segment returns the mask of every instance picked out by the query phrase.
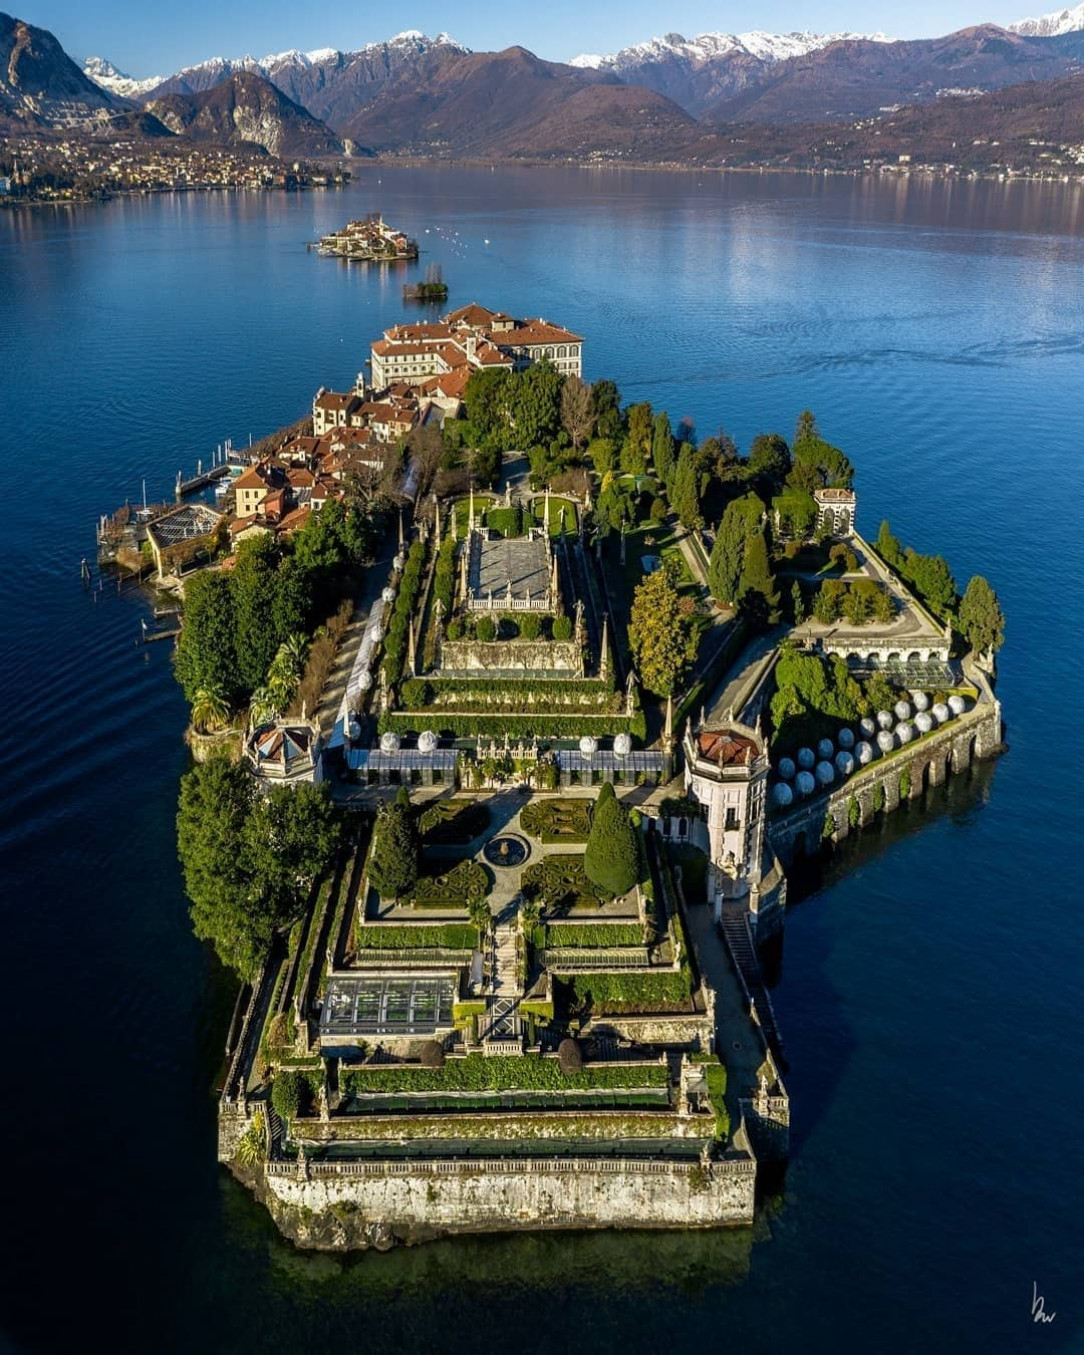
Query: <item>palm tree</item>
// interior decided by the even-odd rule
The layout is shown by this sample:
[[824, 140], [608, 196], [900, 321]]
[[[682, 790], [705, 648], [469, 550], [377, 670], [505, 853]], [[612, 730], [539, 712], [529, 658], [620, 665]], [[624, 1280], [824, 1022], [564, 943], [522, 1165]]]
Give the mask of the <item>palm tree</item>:
[[303, 674], [309, 648], [309, 639], [303, 634], [298, 632], [291, 635], [283, 642], [279, 652], [287, 654], [291, 660], [295, 676], [299, 679]]
[[212, 732], [222, 729], [229, 723], [231, 715], [230, 707], [220, 684], [212, 683], [197, 690], [192, 708], [192, 724], [203, 732]]
[[281, 708], [278, 702], [276, 694], [268, 685], [253, 692], [250, 704], [250, 716], [252, 724], [257, 726], [273, 720], [279, 713]]

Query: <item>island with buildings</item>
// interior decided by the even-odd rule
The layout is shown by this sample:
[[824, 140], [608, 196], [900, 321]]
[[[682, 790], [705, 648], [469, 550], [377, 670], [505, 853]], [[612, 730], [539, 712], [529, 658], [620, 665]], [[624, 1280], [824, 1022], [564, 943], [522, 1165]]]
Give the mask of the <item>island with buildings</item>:
[[928, 791], [1003, 747], [993, 662], [1005, 628], [995, 593], [980, 576], [960, 595], [945, 560], [901, 546], [885, 522], [872, 541], [860, 532], [853, 465], [804, 412], [792, 440], [765, 434], [743, 456], [724, 435], [702, 439], [643, 402], [624, 406], [612, 381], [583, 381], [584, 338], [545, 318], [523, 319], [473, 303], [430, 323], [396, 325], [377, 339], [352, 390], [318, 390], [309, 419], [226, 465], [222, 501], [131, 513], [124, 548], [184, 600], [175, 671], [192, 705], [192, 767], [183, 779], [177, 831], [195, 927], [242, 980], [218, 1089], [218, 1155], [300, 1246], [349, 1250], [479, 1230], [746, 1226], [788, 1159], [790, 1115], [784, 1048], [761, 962], [785, 928], [789, 870], [885, 815], [920, 806]]
[[361, 219], [348, 222], [346, 226], [321, 238], [315, 246], [319, 254], [356, 262], [394, 262], [418, 259], [419, 250], [417, 242], [384, 222], [379, 212], [374, 212]]

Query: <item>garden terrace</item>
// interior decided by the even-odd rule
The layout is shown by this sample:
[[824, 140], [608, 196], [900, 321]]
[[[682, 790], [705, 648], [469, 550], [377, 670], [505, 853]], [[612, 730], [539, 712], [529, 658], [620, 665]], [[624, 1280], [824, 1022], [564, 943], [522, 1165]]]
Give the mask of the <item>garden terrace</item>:
[[467, 590], [470, 609], [497, 609], [553, 611], [558, 604], [552, 590], [553, 567], [547, 538], [538, 536], [486, 538], [482, 532], [474, 532], [468, 539]]
[[357, 951], [387, 952], [438, 949], [446, 953], [451, 952], [470, 955], [478, 946], [477, 928], [471, 923], [450, 923], [438, 924], [363, 922], [357, 928], [355, 946]]
[[[639, 710], [631, 716], [616, 714], [551, 713], [547, 711], [536, 711], [529, 714], [500, 713], [489, 715], [470, 712], [441, 710], [430, 708], [425, 710], [389, 712], [380, 717], [379, 732], [391, 731], [407, 736], [415, 736], [429, 728], [446, 738], [473, 738], [480, 734], [490, 738], [502, 738], [506, 734], [514, 738], [534, 737], [551, 739], [574, 738], [587, 734], [600, 738], [626, 732], [640, 738], [644, 737], [644, 714]], [[375, 754], [357, 765], [374, 765]]]
[[402, 695], [404, 706], [413, 711], [432, 710], [434, 719], [439, 720], [441, 710], [482, 713], [499, 710], [517, 713], [545, 712], [556, 709], [623, 715], [625, 700], [608, 679], [571, 678], [554, 677], [552, 670], [539, 670], [542, 676], [517, 671], [515, 677], [495, 676], [491, 669], [478, 670], [478, 677], [445, 677], [429, 676], [404, 683]]
[[[693, 1119], [660, 1109], [595, 1110], [591, 1112], [557, 1111], [455, 1114], [334, 1117], [329, 1125], [319, 1120], [300, 1121], [306, 1143], [324, 1142], [314, 1155], [317, 1160], [373, 1158], [476, 1159], [480, 1156], [564, 1158], [607, 1157], [695, 1158], [713, 1141], [714, 1131], [702, 1123], [707, 1117]], [[335, 1142], [325, 1141], [334, 1132]]]
[[565, 1092], [571, 1090], [666, 1088], [669, 1084], [669, 1072], [664, 1062], [607, 1061], [587, 1064], [579, 1071], [566, 1073], [555, 1056], [532, 1054], [521, 1056], [486, 1055], [476, 1053], [445, 1060], [443, 1067], [433, 1068], [411, 1063], [369, 1064], [344, 1070], [344, 1084], [350, 1093], [467, 1092], [523, 1090]]
[[512, 1090], [481, 1092], [423, 1092], [400, 1094], [362, 1092], [353, 1094], [343, 1109], [346, 1114], [409, 1114], [443, 1112], [456, 1113], [538, 1110], [551, 1111], [646, 1109], [670, 1110], [670, 1092], [665, 1086], [615, 1090], [603, 1087], [586, 1089]]
[[612, 972], [587, 972], [571, 974], [555, 980], [555, 1002], [566, 1015], [589, 1012], [593, 1016], [674, 1013], [692, 1013], [696, 1010], [692, 995], [691, 974], [686, 966], [677, 971], [616, 973]]
[[600, 923], [564, 922], [560, 923], [550, 923], [535, 930], [540, 933], [537, 943], [542, 947], [571, 948], [602, 948], [639, 946], [642, 941], [642, 928], [639, 923]]

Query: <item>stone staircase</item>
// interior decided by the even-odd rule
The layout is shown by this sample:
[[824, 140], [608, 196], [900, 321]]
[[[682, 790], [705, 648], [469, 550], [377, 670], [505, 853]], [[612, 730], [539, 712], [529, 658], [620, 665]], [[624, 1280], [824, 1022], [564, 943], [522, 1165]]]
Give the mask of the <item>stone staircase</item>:
[[732, 960], [743, 983], [752, 1000], [769, 1046], [779, 1062], [784, 1063], [782, 1039], [769, 994], [764, 982], [758, 958], [750, 934], [744, 909], [723, 907], [720, 929]]

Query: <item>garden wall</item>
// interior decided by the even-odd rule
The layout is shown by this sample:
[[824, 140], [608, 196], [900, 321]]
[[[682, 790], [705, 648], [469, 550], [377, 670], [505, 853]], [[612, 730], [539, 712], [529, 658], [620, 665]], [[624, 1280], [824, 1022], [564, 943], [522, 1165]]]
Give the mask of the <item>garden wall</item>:
[[796, 855], [816, 853], [824, 835], [826, 821], [831, 818], [830, 835], [839, 842], [850, 833], [850, 803], [853, 797], [858, 805], [860, 827], [872, 821], [877, 811], [876, 800], [883, 795], [883, 812], [894, 812], [901, 804], [901, 778], [908, 782], [907, 799], [919, 799], [927, 786], [942, 786], [950, 772], [966, 771], [973, 760], [995, 756], [1002, 748], [1002, 727], [1000, 702], [987, 698], [955, 720], [922, 739], [868, 765], [826, 795], [818, 795], [769, 821], [767, 833], [771, 846], [784, 864], [790, 866]]
[[[699, 1163], [600, 1159], [382, 1162], [316, 1163], [299, 1168], [291, 1163], [269, 1163], [260, 1191], [280, 1229], [300, 1245], [338, 1251], [456, 1233], [599, 1228], [703, 1228], [752, 1224], [756, 1166], [752, 1153], [742, 1148], [725, 1159], [706, 1166]], [[378, 1220], [379, 1236], [374, 1238], [373, 1220]]]
[[500, 641], [444, 640], [440, 652], [440, 670], [446, 674], [468, 673], [483, 677], [489, 674], [531, 674], [548, 673], [574, 675], [582, 678], [584, 674], [584, 656], [582, 646], [575, 641], [539, 640], [535, 641], [513, 640]]

